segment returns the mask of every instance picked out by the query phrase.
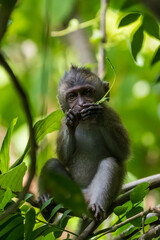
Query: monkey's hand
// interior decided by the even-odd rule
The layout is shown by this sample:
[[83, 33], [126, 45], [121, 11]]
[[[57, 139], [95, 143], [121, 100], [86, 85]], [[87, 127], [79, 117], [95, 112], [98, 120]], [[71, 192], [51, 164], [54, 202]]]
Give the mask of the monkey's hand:
[[73, 129], [75, 129], [79, 123], [80, 115], [80, 113], [72, 109], [69, 109], [69, 110], [66, 115], [66, 126], [67, 124], [68, 128]]
[[93, 212], [94, 216], [94, 218], [98, 221], [102, 220], [104, 217], [104, 212], [105, 212], [103, 207], [99, 204], [97, 203], [93, 203], [95, 204], [89, 204], [89, 209]]
[[102, 113], [103, 107], [100, 105], [92, 103], [86, 103], [88, 104], [83, 104], [83, 108], [80, 112], [82, 121], [83, 120], [85, 120], [89, 118], [96, 118]]

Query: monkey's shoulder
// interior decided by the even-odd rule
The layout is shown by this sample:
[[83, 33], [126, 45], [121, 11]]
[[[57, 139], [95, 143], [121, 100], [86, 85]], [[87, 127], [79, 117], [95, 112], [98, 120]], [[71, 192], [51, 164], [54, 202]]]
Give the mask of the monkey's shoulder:
[[116, 125], [121, 125], [122, 123], [121, 119], [119, 115], [113, 108], [108, 105], [108, 102], [107, 104], [103, 104], [103, 110], [102, 119], [100, 119], [101, 121], [102, 122], [109, 125], [109, 126]]

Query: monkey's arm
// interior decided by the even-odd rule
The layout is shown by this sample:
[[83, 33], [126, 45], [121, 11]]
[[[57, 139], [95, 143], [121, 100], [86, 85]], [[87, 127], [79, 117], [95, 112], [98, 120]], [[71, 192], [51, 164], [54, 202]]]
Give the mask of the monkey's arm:
[[102, 123], [100, 126], [100, 128], [102, 135], [105, 140], [106, 144], [106, 149], [107, 147], [112, 157], [114, 157], [119, 161], [117, 162], [121, 162], [125, 160], [129, 157], [130, 153], [130, 141], [127, 130], [126, 130], [121, 121], [118, 114], [112, 109], [108, 107], [104, 109], [105, 111], [103, 116]]
[[99, 167], [93, 179], [88, 188], [88, 194], [90, 202], [89, 205], [91, 209], [95, 212], [95, 217], [98, 218], [102, 216], [103, 210], [107, 210], [110, 206], [113, 201], [117, 196], [121, 187], [125, 172], [125, 167], [124, 162], [128, 157], [130, 153], [130, 143], [127, 131], [122, 124], [120, 119], [118, 115], [115, 111], [108, 107], [104, 107], [99, 127], [102, 135], [106, 143], [106, 149], [108, 149], [110, 156], [100, 162]]
[[97, 220], [101, 220], [103, 217], [104, 212], [109, 208], [114, 200], [117, 196], [121, 187], [125, 171], [125, 167], [123, 165], [119, 165], [113, 157], [109, 157], [101, 161], [96, 174], [89, 186], [87, 190], [87, 194], [89, 198], [89, 207], [94, 213], [94, 215]]

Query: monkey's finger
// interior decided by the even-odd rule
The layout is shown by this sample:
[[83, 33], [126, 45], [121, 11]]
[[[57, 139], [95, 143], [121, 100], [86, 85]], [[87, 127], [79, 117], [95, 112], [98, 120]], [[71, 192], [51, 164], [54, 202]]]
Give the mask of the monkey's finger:
[[86, 103], [81, 106], [83, 107], [96, 106], [102, 106], [95, 103]]
[[90, 106], [86, 108], [83, 108], [80, 112], [80, 113], [84, 113], [88, 111], [102, 111], [103, 108], [101, 106], [95, 105], [94, 106]]
[[66, 124], [72, 126], [74, 126], [74, 122], [69, 118], [66, 119]]
[[79, 117], [80, 113], [74, 110], [70, 109], [67, 113], [66, 116], [72, 119], [77, 118]]
[[104, 210], [100, 205], [96, 204], [95, 205], [95, 215], [94, 215], [97, 221], [98, 220], [99, 221], [103, 219], [104, 215]]
[[81, 113], [81, 117], [85, 116], [86, 115], [98, 115], [102, 113], [102, 111], [98, 109], [88, 109], [88, 110]]
[[101, 114], [101, 110], [94, 109], [93, 111], [93, 109], [91, 110], [85, 111], [85, 112], [81, 114], [82, 121], [83, 120], [86, 118], [91, 117], [97, 117]]
[[95, 212], [96, 210], [96, 204], [92, 204], [90, 208], [91, 208], [92, 212]]
[[73, 114], [69, 113], [68, 112], [66, 116], [67, 120], [70, 119], [72, 120], [76, 118], [75, 117]]

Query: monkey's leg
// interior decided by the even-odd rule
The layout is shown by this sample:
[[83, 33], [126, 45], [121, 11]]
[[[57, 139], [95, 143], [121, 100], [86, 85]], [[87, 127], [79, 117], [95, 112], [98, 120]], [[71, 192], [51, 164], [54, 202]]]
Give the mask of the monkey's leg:
[[125, 171], [123, 164], [120, 165], [116, 160], [115, 158], [111, 157], [110, 157], [101, 161], [98, 168], [97, 172], [94, 177], [88, 188], [88, 194], [90, 201], [89, 206], [94, 213], [95, 219], [99, 220], [103, 218], [104, 211], [108, 211], [107, 210], [117, 196], [121, 187]]
[[[40, 197], [39, 195], [39, 200], [43, 206], [43, 204], [50, 198], [55, 196], [51, 196], [52, 189], [50, 189], [52, 185], [51, 183], [52, 179], [52, 176], [56, 173], [63, 174], [61, 175], [66, 176], [70, 178], [70, 176], [69, 174], [62, 164], [56, 159], [52, 159], [54, 158], [48, 160], [42, 169], [41, 172], [39, 179], [39, 191]], [[52, 210], [56, 205], [53, 200], [50, 205], [47, 206], [42, 212], [43, 217], [47, 220], [51, 217], [50, 216]]]

